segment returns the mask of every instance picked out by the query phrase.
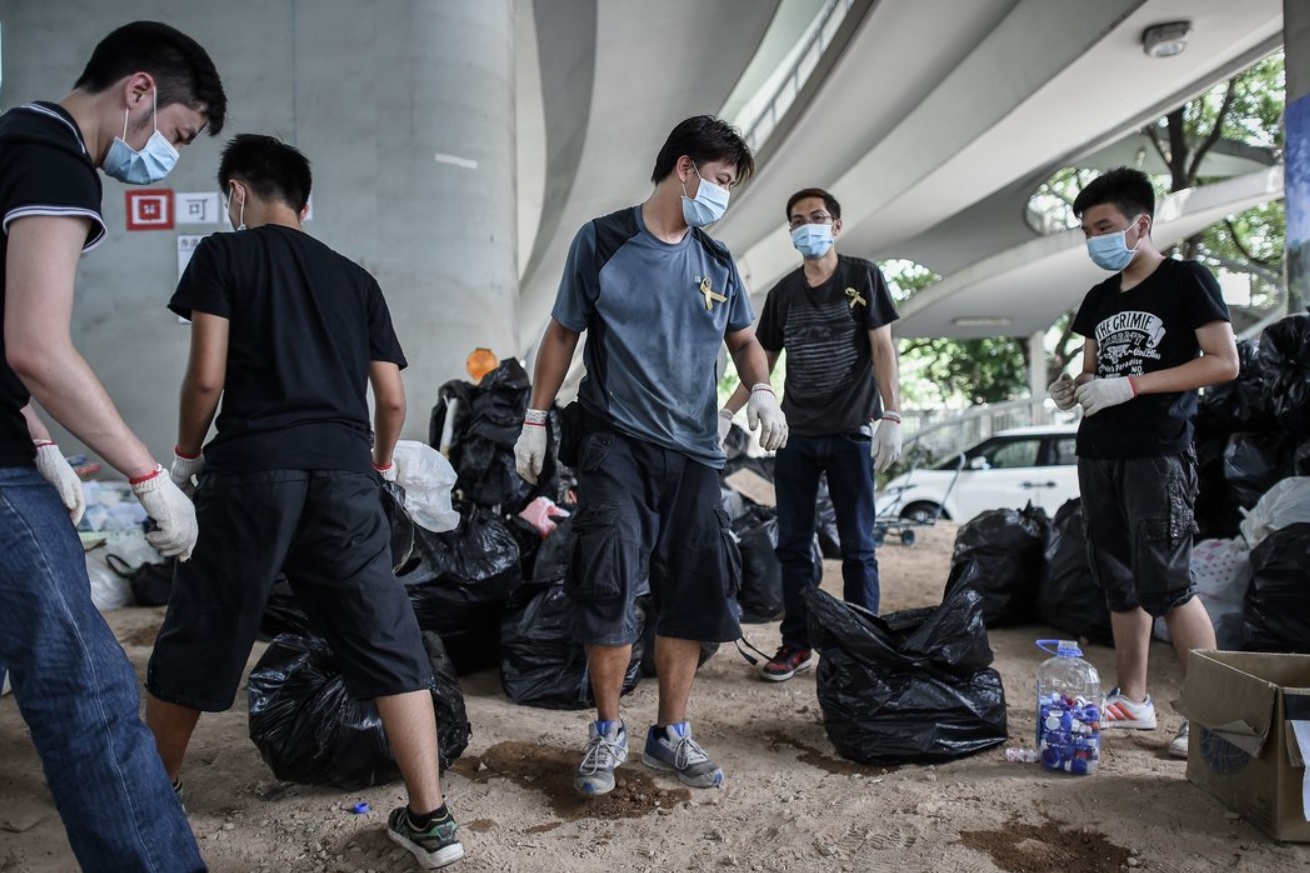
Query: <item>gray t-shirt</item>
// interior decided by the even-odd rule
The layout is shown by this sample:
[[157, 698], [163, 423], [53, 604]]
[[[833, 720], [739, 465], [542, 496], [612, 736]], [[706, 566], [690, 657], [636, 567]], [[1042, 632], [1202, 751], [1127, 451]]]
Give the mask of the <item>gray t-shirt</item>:
[[583, 359], [587, 369], [578, 394], [584, 408], [626, 434], [682, 453], [705, 465], [720, 469], [725, 462], [717, 437], [716, 360], [725, 334], [750, 327], [754, 318], [747, 293], [727, 248], [698, 229], [691, 229], [678, 244], [665, 243], [646, 231], [638, 205], [589, 222], [575, 236], [551, 316], [568, 330], [589, 332]]

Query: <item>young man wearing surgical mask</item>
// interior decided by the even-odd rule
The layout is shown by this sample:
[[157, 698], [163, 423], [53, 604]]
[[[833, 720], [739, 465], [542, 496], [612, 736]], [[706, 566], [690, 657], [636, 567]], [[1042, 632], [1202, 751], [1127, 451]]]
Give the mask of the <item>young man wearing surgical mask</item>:
[[156, 755], [151, 735], [141, 722], [134, 670], [90, 599], [85, 560], [74, 526], [84, 507], [79, 482], [49, 437], [32, 401], [126, 477], [157, 528], [146, 537], [161, 552], [187, 561], [197, 536], [193, 506], [127, 425], [69, 336], [79, 258], [105, 238], [98, 170], [130, 184], [159, 183], [172, 168], [180, 148], [206, 129], [214, 135], [222, 128], [227, 102], [218, 74], [202, 46], [163, 23], [137, 22], [116, 30], [99, 43], [72, 92], [59, 102], [33, 102], [0, 116], [0, 208], [4, 232], [3, 354], [0, 358], [0, 605], [0, 664], [10, 670], [14, 692], [44, 764], [45, 774], [80, 866], [87, 871], [196, 871], [204, 868], [180, 804]]
[[[431, 692], [432, 667], [403, 584], [394, 576], [388, 527], [382, 501], [382, 477], [395, 480], [392, 453], [404, 422], [406, 403], [401, 371], [407, 364], [380, 287], [367, 271], [303, 231], [312, 182], [310, 163], [299, 150], [268, 135], [240, 134], [224, 148], [217, 176], [235, 232], [212, 234], [197, 247], [168, 307], [191, 322], [191, 356], [182, 387], [178, 442], [170, 475], [184, 489], [199, 475], [195, 493], [200, 532], [192, 562], [178, 569], [170, 602], [147, 669], [147, 717], [169, 776], [179, 780], [186, 750], [201, 713], [226, 711], [233, 702], [276, 576], [284, 571], [299, 602], [338, 658], [348, 694], [375, 704], [408, 792], [408, 804], [390, 813], [387, 836], [413, 854], [425, 870], [443, 867], [464, 857], [458, 827], [441, 794], [437, 732]], [[367, 392], [372, 387], [375, 413], [370, 421]]]
[[[1081, 405], [1084, 415], [1077, 434], [1078, 469], [1091, 568], [1110, 608], [1116, 659], [1117, 686], [1106, 696], [1103, 727], [1149, 730], [1157, 726], [1156, 710], [1147, 691], [1148, 649], [1153, 618], [1163, 617], [1184, 670], [1189, 650], [1216, 646], [1212, 624], [1195, 591], [1189, 571], [1197, 477], [1192, 422], [1197, 410], [1197, 389], [1235, 379], [1239, 365], [1229, 314], [1213, 275], [1200, 263], [1166, 258], [1151, 240], [1155, 194], [1149, 179], [1135, 169], [1117, 168], [1093, 180], [1075, 199], [1072, 210], [1081, 220], [1089, 255], [1096, 265], [1114, 274], [1087, 293], [1072, 326], [1085, 339], [1082, 371], [1075, 380], [1064, 376], [1050, 387], [1051, 398], [1065, 411]], [[1187, 756], [1188, 726], [1186, 720], [1167, 749], [1178, 758]]]
[[575, 427], [565, 442], [581, 434], [577, 468], [580, 507], [572, 522], [578, 540], [567, 586], [576, 607], [575, 636], [585, 647], [597, 711], [573, 784], [583, 795], [601, 795], [615, 787], [615, 768], [628, 758], [628, 732], [619, 712], [619, 697], [639, 632], [634, 603], [648, 579], [656, 608], [655, 658], [659, 677], [658, 716], [644, 736], [642, 762], [696, 788], [721, 785], [724, 773], [692, 736], [687, 704], [703, 641], [729, 642], [741, 636], [733, 602], [741, 566], [721, 504], [718, 473], [725, 463], [716, 430], [716, 360], [725, 340], [750, 396], [748, 412], [767, 449], [784, 444], [788, 428], [768, 382], [764, 351], [755, 338], [748, 295], [728, 250], [701, 229], [724, 215], [732, 188], [754, 170], [750, 149], [733, 128], [713, 116], [697, 116], [677, 125], [658, 154], [652, 176], [656, 188], [644, 203], [586, 223], [574, 238], [551, 318], [537, 356], [532, 402], [515, 450], [519, 474], [534, 483], [540, 474], [547, 445], [544, 422], [566, 375], [582, 331], [588, 331]]
[[[785, 615], [781, 625], [782, 645], [761, 670], [761, 678], [779, 683], [813, 666], [804, 591], [815, 586], [822, 572], [812, 553], [819, 477], [826, 472], [841, 544], [844, 600], [878, 613], [880, 593], [874, 538], [874, 472], [884, 472], [898, 459], [901, 449], [897, 355], [889, 326], [898, 316], [884, 279], [876, 264], [835, 251], [842, 228], [840, 203], [827, 191], [809, 187], [789, 197], [786, 213], [793, 244], [804, 263], [777, 283], [767, 296], [757, 331], [771, 371], [784, 348], [788, 357], [782, 407], [789, 424], [789, 441], [778, 452], [775, 464], [778, 534], [776, 552], [782, 568]], [[721, 439], [746, 397], [739, 388], [720, 413]]]

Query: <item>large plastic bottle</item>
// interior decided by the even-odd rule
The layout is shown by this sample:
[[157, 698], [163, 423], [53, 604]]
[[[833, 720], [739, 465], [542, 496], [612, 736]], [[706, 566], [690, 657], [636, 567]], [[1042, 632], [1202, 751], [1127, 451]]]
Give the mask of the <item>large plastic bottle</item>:
[[1038, 640], [1037, 647], [1056, 656], [1042, 662], [1037, 671], [1037, 747], [1041, 762], [1045, 768], [1081, 775], [1090, 775], [1096, 772], [1100, 758], [1100, 728], [1102, 697], [1098, 672], [1094, 666], [1082, 658], [1082, 652], [1075, 641]]

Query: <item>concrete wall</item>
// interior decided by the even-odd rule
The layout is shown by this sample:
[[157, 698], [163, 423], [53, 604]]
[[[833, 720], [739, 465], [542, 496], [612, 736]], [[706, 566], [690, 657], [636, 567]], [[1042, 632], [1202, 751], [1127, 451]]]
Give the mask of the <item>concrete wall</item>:
[[[204, 44], [220, 70], [229, 99], [227, 127], [218, 139], [204, 137], [183, 150], [177, 170], [161, 185], [181, 192], [218, 190], [215, 175], [221, 146], [233, 133], [253, 131], [279, 135], [307, 152], [314, 169], [313, 219], [305, 229], [376, 274], [384, 291], [412, 367], [405, 373], [411, 411], [404, 436], [425, 439], [427, 415], [442, 382], [464, 376], [464, 359], [476, 345], [508, 355], [518, 348], [515, 197], [513, 0], [450, 3], [427, 0], [228, 0], [222, 4], [111, 0], [0, 0], [4, 69], [0, 108], [65, 96], [99, 38], [131, 19], [159, 19], [175, 26]], [[83, 261], [78, 278], [73, 337], [130, 424], [163, 460], [169, 458], [176, 433], [177, 397], [188, 351], [188, 329], [164, 308], [177, 280], [177, 235], [227, 230], [218, 224], [148, 232], [125, 231], [124, 186], [105, 177], [104, 211], [110, 238]], [[61, 434], [60, 444], [68, 454], [81, 449], [75, 439]]]

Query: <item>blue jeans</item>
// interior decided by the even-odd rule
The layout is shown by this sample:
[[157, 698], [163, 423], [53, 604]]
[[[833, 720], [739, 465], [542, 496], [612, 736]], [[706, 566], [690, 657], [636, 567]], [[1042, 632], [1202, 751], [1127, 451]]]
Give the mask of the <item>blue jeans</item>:
[[151, 733], [140, 719], [140, 699], [134, 670], [110, 629], [92, 603], [82, 547], [58, 494], [33, 467], [0, 468], [0, 662], [9, 670], [14, 696], [42, 760], [45, 776], [78, 862], [84, 871], [188, 873], [206, 870], [187, 821], [159, 759]]
[[816, 585], [823, 569], [817, 565], [813, 546], [816, 522], [816, 499], [820, 475], [826, 473], [836, 518], [842, 558], [843, 599], [877, 614], [880, 594], [874, 538], [875, 501], [870, 437], [859, 435], [801, 436], [792, 434], [785, 447], [777, 452], [774, 471], [777, 502], [778, 542], [775, 552], [781, 564], [785, 613], [781, 626], [783, 644], [796, 648], [810, 648], [804, 590]]

